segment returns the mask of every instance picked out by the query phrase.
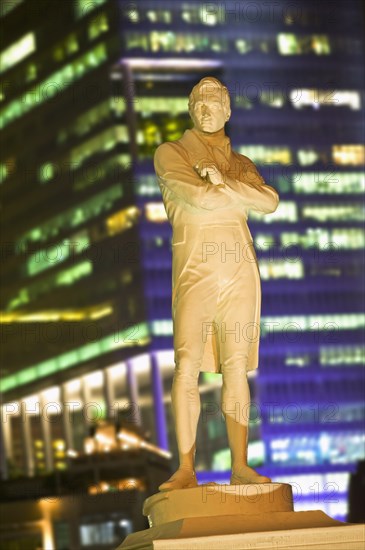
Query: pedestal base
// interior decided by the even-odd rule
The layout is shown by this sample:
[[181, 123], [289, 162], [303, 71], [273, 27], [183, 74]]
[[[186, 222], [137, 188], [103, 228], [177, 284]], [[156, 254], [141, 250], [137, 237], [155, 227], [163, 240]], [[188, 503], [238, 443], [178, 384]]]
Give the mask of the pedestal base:
[[239, 485], [203, 485], [196, 488], [157, 493], [144, 502], [143, 513], [149, 517], [150, 529], [130, 534], [118, 549], [123, 550], [242, 550], [257, 548], [268, 550], [275, 549], [322, 550], [365, 550], [365, 525], [349, 524], [334, 520], [321, 511], [293, 512], [291, 485], [273, 484]]

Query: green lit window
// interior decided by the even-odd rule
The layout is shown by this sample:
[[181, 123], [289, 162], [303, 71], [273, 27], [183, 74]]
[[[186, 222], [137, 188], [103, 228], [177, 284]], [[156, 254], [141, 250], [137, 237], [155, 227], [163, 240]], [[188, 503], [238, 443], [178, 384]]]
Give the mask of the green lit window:
[[24, 246], [26, 248], [28, 242], [46, 241], [60, 232], [66, 231], [71, 228], [76, 226], [97, 216], [103, 212], [107, 212], [113, 207], [114, 203], [120, 199], [123, 195], [123, 188], [119, 183], [104, 191], [99, 193], [75, 207], [68, 210], [52, 218], [41, 226], [30, 230], [19, 239], [16, 244], [17, 250], [23, 250]]
[[135, 50], [133, 49], [148, 51], [149, 49], [148, 39], [146, 34], [131, 32], [127, 32], [126, 34], [125, 32], [126, 48], [128, 50]]
[[275, 212], [268, 214], [264, 215], [261, 213], [250, 210], [249, 215], [250, 219], [256, 219], [266, 223], [278, 222], [282, 221], [289, 222], [294, 222], [298, 221], [297, 204], [293, 201], [280, 201], [280, 202]]
[[60, 243], [58, 243], [46, 250], [40, 250], [31, 255], [27, 261], [27, 274], [31, 276], [48, 269], [67, 260], [72, 254], [72, 257], [85, 251], [89, 245], [89, 239], [86, 230], [76, 234]]
[[292, 246], [299, 246], [305, 249], [314, 248], [325, 251], [333, 249], [362, 249], [365, 245], [365, 236], [362, 229], [355, 228], [351, 229], [343, 228], [336, 228], [332, 229], [322, 228], [307, 228], [304, 233], [294, 232], [283, 232], [280, 234], [281, 246], [285, 248]]
[[292, 157], [290, 149], [287, 147], [280, 147], [278, 146], [272, 147], [260, 145], [248, 145], [239, 147], [239, 153], [244, 155], [251, 159], [254, 163], [263, 164], [292, 164]]
[[38, 176], [40, 183], [44, 183], [50, 180], [54, 177], [54, 165], [49, 162], [42, 165], [39, 170]]
[[117, 143], [128, 143], [129, 139], [128, 130], [126, 125], [117, 125], [103, 131], [103, 132], [76, 147], [72, 149], [70, 154], [72, 166], [77, 168], [91, 156], [104, 150], [105, 151], [114, 148]]
[[[92, 344], [86, 344], [76, 349], [71, 352], [67, 352], [41, 363], [26, 368], [18, 372], [17, 374], [4, 377], [0, 380], [0, 391], [4, 392], [37, 379], [45, 375], [43, 369], [48, 372], [56, 372], [59, 368], [66, 369], [78, 364], [82, 356], [95, 357], [112, 350], [131, 346], [132, 345], [146, 346], [150, 341], [149, 327], [145, 322], [131, 327], [117, 333], [113, 333]], [[53, 362], [53, 367], [50, 363]]]
[[365, 366], [365, 346], [321, 346], [320, 349], [320, 364], [326, 366], [341, 366], [345, 364], [354, 365], [358, 365]]
[[67, 286], [73, 284], [80, 279], [92, 273], [92, 263], [89, 261], [85, 261], [80, 263], [69, 269], [63, 271], [57, 274], [56, 281], [56, 285], [59, 286], [65, 285]]
[[74, 0], [75, 12], [76, 19], [77, 18], [81, 18], [88, 14], [90, 12], [106, 2], [106, 0]]
[[88, 32], [89, 39], [92, 40], [96, 38], [101, 34], [109, 30], [108, 20], [107, 17], [105, 13], [101, 13], [90, 21]]
[[312, 53], [318, 55], [327, 55], [331, 53], [331, 48], [328, 36], [324, 35], [305, 35], [305, 36], [286, 33], [280, 33], [277, 37], [277, 44], [278, 50], [281, 55], [290, 55], [307, 54]]
[[313, 219], [321, 222], [332, 221], [364, 221], [364, 206], [356, 204], [354, 205], [313, 205], [303, 206], [302, 211], [302, 219]]
[[171, 23], [171, 11], [167, 10], [147, 10], [146, 15], [147, 20], [153, 23]]
[[0, 73], [5, 71], [11, 67], [15, 65], [21, 61], [36, 50], [35, 36], [32, 32], [26, 34], [20, 39], [0, 53]]
[[168, 113], [174, 116], [183, 113], [188, 113], [188, 104], [186, 98], [158, 97], [138, 97], [135, 104], [135, 108], [136, 112], [142, 113], [144, 115], [150, 115], [154, 113]]
[[265, 259], [260, 259], [259, 262], [260, 275], [263, 280], [283, 278], [294, 279], [299, 279], [304, 277], [305, 273], [303, 262], [296, 257], [296, 261], [278, 260], [273, 261], [272, 259], [267, 260]]
[[105, 44], [99, 44], [79, 58], [53, 74], [38, 85], [33, 89], [29, 90], [1, 110], [1, 126], [4, 127], [29, 111], [62, 91], [67, 87], [107, 59], [107, 53]]
[[8, 172], [7, 165], [4, 163], [0, 163], [0, 183], [4, 183], [2, 182], [7, 178], [8, 174]]
[[347, 193], [353, 193], [360, 194], [365, 192], [365, 175], [361, 172], [307, 172], [305, 173], [297, 173], [293, 174], [293, 185], [295, 192], [300, 193], [336, 194]]
[[25, 78], [26, 82], [30, 82], [36, 79], [37, 77], [37, 65], [34, 63], [30, 63], [26, 68], [26, 73]]
[[123, 154], [114, 156], [103, 162], [96, 164], [87, 169], [83, 170], [79, 177], [75, 175], [73, 188], [75, 191], [79, 191], [97, 183], [105, 179], [109, 174], [112, 178], [117, 176], [124, 177], [124, 172], [130, 170], [131, 166], [131, 156], [128, 154]]
[[319, 151], [315, 149], [308, 146], [309, 147], [307, 147], [303, 149], [298, 149], [297, 152], [298, 163], [302, 166], [309, 166], [320, 160], [320, 156]]

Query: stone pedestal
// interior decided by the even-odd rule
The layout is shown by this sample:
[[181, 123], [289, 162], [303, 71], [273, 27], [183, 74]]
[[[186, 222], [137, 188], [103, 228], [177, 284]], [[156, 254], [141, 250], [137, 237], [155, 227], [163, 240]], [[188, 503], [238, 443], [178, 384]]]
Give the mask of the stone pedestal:
[[119, 550], [151, 550], [155, 549], [174, 550], [242, 550], [256, 548], [268, 550], [272, 549], [329, 550], [365, 550], [365, 525], [349, 524], [334, 520], [321, 511], [294, 512], [291, 486], [287, 484], [270, 483], [266, 484], [232, 485], [205, 484], [195, 488], [162, 492], [155, 494], [144, 501], [143, 514], [148, 517], [150, 528], [127, 536]]

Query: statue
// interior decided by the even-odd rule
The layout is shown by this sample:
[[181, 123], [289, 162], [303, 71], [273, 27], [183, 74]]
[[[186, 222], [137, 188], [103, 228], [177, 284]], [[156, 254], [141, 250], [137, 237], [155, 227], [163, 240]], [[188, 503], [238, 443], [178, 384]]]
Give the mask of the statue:
[[179, 454], [179, 467], [172, 477], [159, 487], [160, 491], [197, 487], [194, 462], [196, 449], [196, 434], [200, 411], [200, 399], [198, 381], [200, 371], [217, 372], [222, 374], [221, 406], [225, 421], [232, 462], [231, 484], [270, 483], [270, 478], [261, 475], [247, 465], [248, 427], [250, 395], [247, 372], [257, 368], [260, 331], [261, 288], [259, 270], [252, 237], [247, 224], [247, 216], [250, 209], [263, 213], [275, 212], [280, 198], [274, 188], [266, 184], [253, 163], [248, 157], [232, 151], [230, 141], [223, 128], [231, 116], [229, 91], [220, 81], [212, 77], [205, 77], [194, 87], [189, 97], [189, 112], [195, 127], [186, 131], [179, 140], [160, 144], [155, 153], [154, 164], [167, 216], [173, 228], [172, 249], [172, 313], [175, 368], [171, 394], [173, 415]]

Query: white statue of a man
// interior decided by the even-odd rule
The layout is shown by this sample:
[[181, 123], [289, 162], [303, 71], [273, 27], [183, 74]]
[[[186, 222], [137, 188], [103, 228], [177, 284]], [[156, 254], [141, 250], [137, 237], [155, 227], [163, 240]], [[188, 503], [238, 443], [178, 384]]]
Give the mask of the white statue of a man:
[[154, 162], [166, 212], [173, 229], [172, 300], [175, 364], [171, 396], [180, 464], [173, 476], [158, 488], [162, 491], [197, 486], [194, 462], [196, 449], [196, 434], [200, 411], [200, 399], [198, 381], [200, 371], [220, 372], [223, 378], [221, 400], [222, 412], [225, 419], [232, 461], [231, 484], [265, 483], [272, 480], [260, 475], [247, 465], [248, 423], [250, 397], [247, 372], [257, 368], [260, 331], [261, 288], [259, 271], [251, 234], [247, 225], [247, 216], [250, 209], [263, 213], [275, 212], [280, 198], [274, 188], [265, 184], [251, 159], [232, 151], [229, 138], [225, 134], [224, 127], [231, 114], [228, 89], [214, 77], [205, 77], [193, 89], [189, 98], [189, 111], [195, 127], [185, 132], [181, 139], [160, 145], [156, 150]]

